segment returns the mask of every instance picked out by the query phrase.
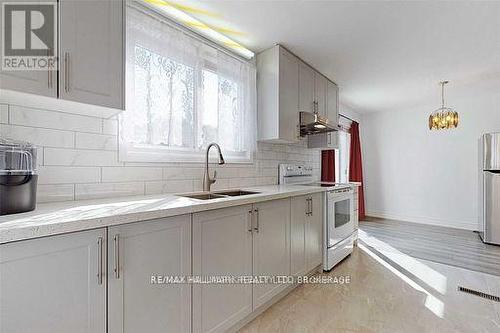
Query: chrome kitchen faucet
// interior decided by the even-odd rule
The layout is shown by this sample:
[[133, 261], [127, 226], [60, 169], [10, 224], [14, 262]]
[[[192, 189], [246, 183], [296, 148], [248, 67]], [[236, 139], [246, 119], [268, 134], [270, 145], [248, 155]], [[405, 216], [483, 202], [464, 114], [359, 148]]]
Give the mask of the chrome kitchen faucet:
[[214, 171], [214, 175], [213, 178], [210, 178], [209, 171], [209, 152], [211, 147], [214, 146], [217, 148], [219, 155], [219, 160], [218, 164], [221, 165], [225, 164], [225, 163], [221, 150], [220, 146], [216, 143], [210, 143], [207, 148], [206, 151], [206, 156], [205, 171], [203, 181], [203, 191], [209, 192], [210, 190], [211, 185], [216, 182], [216, 171]]

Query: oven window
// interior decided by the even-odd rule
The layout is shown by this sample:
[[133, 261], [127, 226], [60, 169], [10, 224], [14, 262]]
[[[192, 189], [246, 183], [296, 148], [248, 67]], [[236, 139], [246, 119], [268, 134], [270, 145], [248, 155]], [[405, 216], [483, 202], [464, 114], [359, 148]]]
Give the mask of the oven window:
[[348, 199], [336, 202], [335, 203], [335, 228], [338, 228], [344, 225], [349, 222], [350, 222], [350, 201], [351, 200]]

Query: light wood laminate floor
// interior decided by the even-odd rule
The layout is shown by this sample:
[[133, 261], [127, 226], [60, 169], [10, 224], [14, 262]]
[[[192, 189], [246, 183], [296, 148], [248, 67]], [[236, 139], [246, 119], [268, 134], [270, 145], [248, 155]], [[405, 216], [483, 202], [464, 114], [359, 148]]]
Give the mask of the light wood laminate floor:
[[359, 224], [359, 238], [369, 245], [377, 244], [378, 248], [394, 249], [412, 257], [491, 274], [500, 275], [500, 246], [484, 244], [480, 239], [477, 233], [471, 231], [413, 223], [368, 217], [367, 219]]

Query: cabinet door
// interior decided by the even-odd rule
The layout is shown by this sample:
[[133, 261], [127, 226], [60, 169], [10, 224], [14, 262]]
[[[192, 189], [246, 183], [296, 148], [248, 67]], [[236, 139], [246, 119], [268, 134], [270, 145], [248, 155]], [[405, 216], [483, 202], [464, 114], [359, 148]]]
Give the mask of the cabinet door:
[[290, 241], [291, 245], [291, 274], [296, 276], [305, 274], [307, 269], [306, 264], [306, 238], [305, 240], [306, 230], [307, 215], [309, 204], [309, 196], [301, 196], [297, 197], [291, 197], [291, 237]]
[[[330, 81], [325, 78], [324, 85], [325, 83], [326, 95], [325, 101], [326, 103], [326, 110], [324, 114], [328, 119], [331, 124], [336, 125], [338, 124], [339, 113], [338, 112], [338, 89], [337, 85]], [[308, 136], [308, 147], [311, 148], [338, 149], [338, 132], [335, 131], [333, 132], [324, 133], [313, 135]], [[318, 107], [322, 110], [321, 103], [318, 101]], [[322, 84], [318, 84], [318, 86], [322, 87]], [[321, 94], [316, 95], [320, 96]]]
[[124, 8], [122, 0], [83, 1], [79, 0], [60, 0], [60, 49], [59, 96], [64, 99], [79, 102], [123, 109], [124, 63]]
[[334, 132], [323, 133], [311, 135], [308, 136], [308, 148], [313, 148], [334, 149], [338, 149], [338, 132], [336, 131], [332, 131]]
[[108, 300], [109, 328], [109, 333], [136, 332], [191, 332], [191, 286], [187, 284], [153, 284], [151, 275], [176, 276], [187, 276], [191, 274], [191, 220], [189, 215], [110, 227], [108, 232], [109, 276], [108, 280], [109, 290]]
[[[193, 214], [193, 276], [252, 276], [252, 227], [251, 223], [252, 205], [235, 207]], [[252, 312], [252, 284], [193, 284], [193, 332], [225, 332], [232, 326]]]
[[[290, 274], [290, 199], [284, 199], [265, 202], [254, 205], [254, 226], [253, 249], [253, 274], [257, 276], [277, 276]], [[285, 284], [279, 284], [255, 284], [253, 290], [253, 305], [254, 309], [262, 305], [288, 286]]]
[[310, 271], [322, 263], [322, 232], [324, 215], [323, 217], [323, 193], [316, 193], [311, 196], [312, 202], [310, 210], [311, 212], [308, 217], [306, 227], [306, 253], [307, 271]]
[[328, 117], [327, 110], [327, 80], [324, 76], [317, 72], [314, 72], [314, 89], [316, 106], [316, 110], [319, 114], [323, 116]]
[[[53, 70], [49, 71], [30, 70], [24, 71], [2, 71], [0, 65], [0, 89], [5, 89], [12, 90], [39, 95], [53, 97], [57, 97], [57, 84], [56, 79], [57, 71]], [[21, 4], [24, 2], [34, 3], [39, 2], [50, 3], [48, 2], [58, 3], [54, 0], [43, 1], [21, 0], [14, 1]], [[3, 45], [4, 33], [0, 34], [0, 45]], [[0, 17], [3, 17], [3, 6], [0, 6]], [[51, 50], [47, 50], [47, 54], [49, 54]]]
[[299, 60], [293, 55], [280, 46], [279, 61], [279, 135], [280, 139], [290, 142], [298, 141], [299, 131], [298, 125], [299, 121], [299, 113], [298, 108], [299, 98], [298, 94], [299, 88]]
[[315, 99], [314, 88], [314, 70], [306, 64], [301, 62], [299, 65], [299, 111], [314, 112], [314, 103]]
[[106, 294], [105, 253], [106, 233], [104, 228], [95, 230], [17, 242], [0, 245], [0, 332], [19, 333], [31, 332], [44, 333], [64, 332], [81, 333], [106, 332]]
[[[327, 109], [327, 116], [330, 123], [334, 124], [338, 124], [339, 120], [339, 90], [337, 85], [330, 81], [327, 81], [327, 97], [326, 101]], [[333, 149], [338, 149], [338, 132], [331, 132], [327, 134], [327, 147]]]
[[330, 81], [327, 81], [327, 96], [326, 100], [327, 106], [327, 114], [326, 114], [328, 118], [330, 123], [337, 124], [338, 124], [339, 111], [338, 106], [339, 99], [338, 98], [338, 93], [339, 91], [337, 85]]

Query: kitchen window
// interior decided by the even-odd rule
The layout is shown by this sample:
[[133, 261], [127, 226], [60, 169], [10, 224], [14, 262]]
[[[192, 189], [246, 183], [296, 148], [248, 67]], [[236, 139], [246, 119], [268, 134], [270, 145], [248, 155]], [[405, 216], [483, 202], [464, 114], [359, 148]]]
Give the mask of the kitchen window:
[[120, 159], [124, 161], [141, 162], [203, 162], [205, 149], [210, 142], [220, 143], [227, 162], [251, 162], [256, 139], [255, 78], [255, 66], [251, 63], [229, 55], [188, 32], [173, 26], [159, 16], [142, 9], [127, 7], [127, 109], [120, 117]]

